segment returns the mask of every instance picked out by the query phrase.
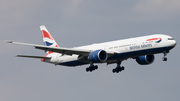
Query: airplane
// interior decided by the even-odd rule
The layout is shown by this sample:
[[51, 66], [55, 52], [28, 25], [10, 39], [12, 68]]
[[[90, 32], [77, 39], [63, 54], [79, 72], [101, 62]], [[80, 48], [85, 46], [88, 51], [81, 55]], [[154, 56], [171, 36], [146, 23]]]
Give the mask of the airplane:
[[176, 42], [174, 38], [170, 36], [162, 34], [157, 34], [151, 35], [132, 38], [126, 39], [107, 42], [94, 44], [83, 46], [78, 47], [70, 48], [59, 47], [58, 45], [47, 29], [43, 24], [40, 28], [43, 39], [44, 45], [41, 45], [24, 43], [9, 41], [6, 42], [15, 44], [26, 45], [34, 47], [35, 49], [44, 50], [47, 54], [44, 56], [19, 55], [16, 56], [18, 57], [37, 58], [44, 62], [50, 63], [56, 65], [60, 65], [72, 67], [90, 64], [90, 66], [86, 68], [86, 72], [91, 72], [99, 68], [98, 67], [98, 66], [93, 64], [104, 63], [108, 64], [107, 65], [115, 63], [118, 65], [111, 71], [114, 73], [118, 73], [124, 70], [125, 70], [125, 66], [121, 66], [122, 61], [129, 59], [135, 59], [138, 64], [143, 65], [148, 65], [154, 62], [155, 57], [154, 54], [163, 53], [164, 55], [162, 59], [163, 61], [167, 61], [167, 57], [166, 56], [169, 52], [172, 49], [176, 46]]

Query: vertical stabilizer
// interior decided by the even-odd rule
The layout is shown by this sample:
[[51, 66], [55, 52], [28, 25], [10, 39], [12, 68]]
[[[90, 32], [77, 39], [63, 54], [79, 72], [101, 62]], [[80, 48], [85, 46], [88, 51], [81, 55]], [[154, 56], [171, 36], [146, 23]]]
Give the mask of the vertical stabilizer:
[[41, 33], [43, 38], [44, 44], [46, 46], [51, 46], [58, 47], [57, 43], [55, 41], [49, 32], [43, 24], [42, 26], [40, 26]]
[[[56, 42], [51, 35], [44, 25], [40, 26], [40, 28], [43, 40], [45, 46], [58, 47], [57, 43]], [[48, 54], [52, 53], [53, 52], [48, 52]]]

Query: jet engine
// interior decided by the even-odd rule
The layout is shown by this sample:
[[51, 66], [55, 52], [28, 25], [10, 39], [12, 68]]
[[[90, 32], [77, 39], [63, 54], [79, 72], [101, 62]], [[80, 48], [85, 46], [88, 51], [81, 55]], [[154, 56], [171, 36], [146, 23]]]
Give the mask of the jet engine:
[[101, 50], [96, 50], [92, 52], [91, 52], [88, 57], [89, 60], [94, 63], [103, 62], [105, 62], [106, 61], [108, 56], [106, 52], [107, 51]]
[[147, 65], [153, 63], [154, 59], [155, 59], [154, 55], [143, 55], [145, 56], [140, 56], [136, 58], [136, 62], [141, 65]]

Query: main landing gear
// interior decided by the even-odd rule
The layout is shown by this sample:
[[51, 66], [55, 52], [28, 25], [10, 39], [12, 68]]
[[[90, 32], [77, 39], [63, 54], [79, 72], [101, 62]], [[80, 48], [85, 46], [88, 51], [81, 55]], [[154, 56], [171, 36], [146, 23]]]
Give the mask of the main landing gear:
[[89, 72], [90, 71], [91, 72], [99, 68], [98, 67], [96, 64], [95, 67], [92, 63], [87, 69], [86, 67], [86, 71]]
[[169, 51], [165, 51], [163, 52], [164, 56], [162, 59], [163, 61], [167, 61], [167, 56], [166, 58], [167, 54], [168, 52], [169, 54]]
[[[121, 62], [118, 62], [117, 65], [118, 66], [111, 71], [114, 73], [118, 73], [126, 69], [125, 68], [124, 66], [120, 66]], [[99, 68], [98, 67], [97, 65], [93, 65], [93, 64], [92, 62], [88, 68], [86, 68], [87, 73], [88, 72], [91, 72]]]
[[124, 66], [120, 66], [121, 62], [119, 62], [118, 64], [117, 62], [117, 67], [112, 70], [113, 73], [118, 73], [124, 70], [125, 70]]

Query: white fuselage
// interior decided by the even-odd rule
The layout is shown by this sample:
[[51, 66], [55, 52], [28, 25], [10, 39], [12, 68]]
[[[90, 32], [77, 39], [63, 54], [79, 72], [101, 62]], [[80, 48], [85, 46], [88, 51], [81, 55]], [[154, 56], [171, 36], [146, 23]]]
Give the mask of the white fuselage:
[[[113, 55], [106, 60], [108, 61], [104, 62], [109, 64], [111, 63], [115, 63], [117, 60], [117, 58], [121, 60], [122, 61], [129, 58], [133, 58], [144, 55], [161, 53], [165, 51], [169, 51], [171, 49], [176, 45], [176, 41], [170, 36], [161, 34], [154, 34], [156, 35], [152, 35], [140, 37], [132, 38], [121, 40], [107, 42], [89, 45], [73, 48], [76, 49], [86, 49], [94, 51], [95, 50], [101, 49], [107, 52], [111, 52], [116, 54], [114, 55]], [[78, 55], [72, 54], [74, 55], [64, 55], [57, 53], [54, 53], [50, 54], [46, 57], [53, 57], [50, 59], [45, 60], [45, 62], [52, 63], [58, 65], [72, 66], [76, 66], [85, 64], [89, 64], [91, 62], [87, 59], [88, 60], [80, 60]]]

